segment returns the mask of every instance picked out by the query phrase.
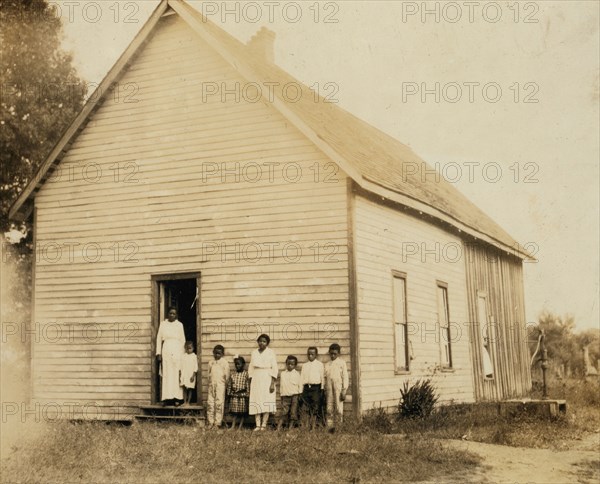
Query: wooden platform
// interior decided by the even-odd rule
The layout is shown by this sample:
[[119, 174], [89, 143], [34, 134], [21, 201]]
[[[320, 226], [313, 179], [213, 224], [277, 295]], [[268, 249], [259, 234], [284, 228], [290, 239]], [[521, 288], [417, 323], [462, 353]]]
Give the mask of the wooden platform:
[[165, 406], [158, 404], [139, 406], [140, 410], [147, 411], [178, 411], [182, 410], [197, 411], [204, 411], [204, 406], [195, 404], [191, 405], [183, 405], [177, 406], [169, 405]]
[[561, 414], [566, 414], [567, 410], [567, 405], [566, 400], [546, 399], [548, 400], [538, 399], [515, 399], [503, 401], [498, 404], [498, 413], [503, 416], [532, 415], [546, 417], [555, 417]]
[[139, 407], [142, 413], [134, 416], [135, 420], [142, 421], [166, 421], [184, 423], [204, 424], [205, 414], [204, 406], [200, 405], [163, 406], [159, 404], [149, 405]]

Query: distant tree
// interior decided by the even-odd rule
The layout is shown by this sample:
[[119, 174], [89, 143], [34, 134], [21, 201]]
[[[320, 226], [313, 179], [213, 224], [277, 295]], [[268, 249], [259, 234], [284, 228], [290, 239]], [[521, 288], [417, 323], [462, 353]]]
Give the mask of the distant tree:
[[10, 223], [7, 219], [8, 209], [26, 185], [39, 165], [57, 141], [66, 127], [81, 108], [85, 93], [85, 85], [78, 77], [72, 63], [72, 56], [61, 49], [62, 31], [61, 21], [46, 0], [3, 0], [0, 4], [0, 42], [2, 51], [0, 77], [0, 163], [2, 167], [0, 174], [0, 211], [2, 215], [1, 230], [5, 231]]
[[589, 355], [589, 360], [592, 365], [596, 367], [597, 370], [600, 370], [597, 366], [598, 362], [600, 358], [600, 329], [595, 328], [583, 331], [575, 336], [577, 342], [580, 348], [588, 347]]
[[[2, 373], [3, 389], [15, 388], [16, 382], [26, 381], [28, 370], [28, 343], [21, 337], [23, 325], [30, 324], [32, 240], [19, 234], [20, 226], [10, 231], [9, 208], [30, 180], [37, 169], [82, 106], [86, 87], [73, 68], [71, 55], [61, 49], [62, 23], [45, 0], [0, 0], [0, 240], [2, 244], [2, 275], [1, 281], [2, 304], [2, 323], [18, 325], [19, 333], [2, 342]], [[32, 232], [24, 225], [22, 232]]]
[[588, 330], [575, 334], [575, 319], [569, 315], [562, 317], [549, 312], [543, 312], [538, 319], [538, 323], [530, 334], [529, 344], [531, 355], [535, 350], [537, 343], [538, 330], [543, 329], [545, 333], [545, 344], [550, 362], [553, 367], [562, 367], [565, 372], [580, 375], [584, 375], [583, 346], [589, 345], [590, 360], [594, 365], [600, 356], [600, 332], [596, 330]]

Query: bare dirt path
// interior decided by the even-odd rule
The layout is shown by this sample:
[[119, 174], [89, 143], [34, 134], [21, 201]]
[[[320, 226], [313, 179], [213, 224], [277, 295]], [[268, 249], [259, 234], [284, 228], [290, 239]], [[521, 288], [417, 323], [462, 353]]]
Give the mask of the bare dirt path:
[[600, 480], [600, 433], [589, 434], [580, 441], [569, 442], [568, 450], [558, 450], [512, 447], [467, 441], [449, 440], [445, 442], [452, 447], [467, 450], [482, 457], [483, 461], [481, 466], [476, 471], [454, 477], [447, 482], [493, 483], [512, 484], [532, 483], [541, 484], [592, 483], [597, 484]]

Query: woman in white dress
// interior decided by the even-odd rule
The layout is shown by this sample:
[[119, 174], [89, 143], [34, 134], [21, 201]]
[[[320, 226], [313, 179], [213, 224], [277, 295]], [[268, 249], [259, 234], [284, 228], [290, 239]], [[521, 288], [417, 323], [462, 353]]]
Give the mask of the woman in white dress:
[[270, 413], [275, 413], [276, 409], [276, 401], [275, 384], [278, 374], [277, 358], [275, 352], [268, 347], [271, 338], [266, 334], [262, 334], [257, 338], [258, 348], [253, 350], [248, 368], [248, 374], [250, 381], [249, 415], [255, 415], [256, 425], [255, 430], [265, 430]]
[[171, 307], [168, 311], [167, 319], [161, 322], [158, 331], [156, 345], [156, 351], [157, 359], [161, 365], [161, 373], [162, 378], [161, 391], [161, 399], [164, 405], [170, 403], [179, 406], [183, 400], [183, 390], [180, 384], [180, 378], [181, 360], [184, 353], [185, 337], [183, 325], [177, 318], [177, 310]]

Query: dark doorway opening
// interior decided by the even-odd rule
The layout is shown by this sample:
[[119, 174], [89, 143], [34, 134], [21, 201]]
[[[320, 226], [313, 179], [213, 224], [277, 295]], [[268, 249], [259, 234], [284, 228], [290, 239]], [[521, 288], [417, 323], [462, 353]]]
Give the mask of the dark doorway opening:
[[[178, 313], [178, 320], [183, 324], [186, 341], [192, 341], [200, 364], [200, 274], [173, 274], [152, 276], [153, 284], [153, 297], [154, 303], [152, 354], [154, 360], [156, 352], [156, 336], [160, 322], [167, 318], [168, 309], [172, 307], [176, 308]], [[153, 361], [152, 374], [152, 403], [160, 402], [160, 384], [159, 365]], [[192, 397], [192, 402], [200, 403], [201, 389], [200, 385], [202, 380], [199, 367], [195, 391]]]
[[169, 307], [175, 307], [178, 312], [178, 319], [183, 323], [186, 341], [193, 341], [196, 348], [197, 330], [196, 319], [197, 288], [195, 279], [183, 279], [179, 280], [167, 281], [163, 282], [165, 299], [164, 312], [161, 316], [162, 319], [166, 319]]

